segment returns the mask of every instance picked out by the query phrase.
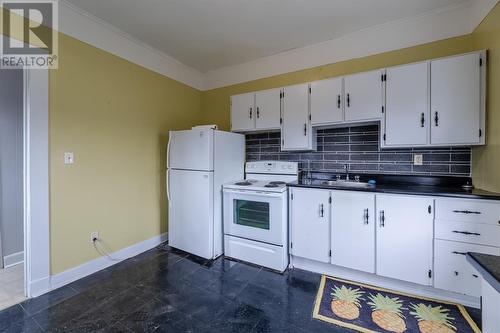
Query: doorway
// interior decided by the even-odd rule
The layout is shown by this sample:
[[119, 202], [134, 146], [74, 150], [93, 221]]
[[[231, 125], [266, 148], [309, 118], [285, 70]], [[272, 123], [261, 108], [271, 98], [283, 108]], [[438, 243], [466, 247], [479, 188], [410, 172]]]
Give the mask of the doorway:
[[0, 309], [6, 308], [25, 299], [24, 238], [24, 153], [24, 74], [23, 69], [2, 69], [0, 73]]

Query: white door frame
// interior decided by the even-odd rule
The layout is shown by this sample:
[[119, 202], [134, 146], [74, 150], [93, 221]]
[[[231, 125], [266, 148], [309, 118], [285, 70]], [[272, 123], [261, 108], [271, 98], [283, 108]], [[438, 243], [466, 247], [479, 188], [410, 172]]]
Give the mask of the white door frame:
[[[50, 212], [49, 199], [49, 74], [47, 69], [37, 69], [23, 68], [23, 184], [24, 272], [25, 296], [31, 298], [45, 293], [50, 290], [50, 251], [49, 216]], [[0, 34], [0, 39], [9, 37]]]
[[25, 296], [34, 297], [50, 291], [50, 250], [49, 217], [50, 212], [49, 205], [49, 85], [48, 70], [42, 69], [24, 69], [24, 173], [24, 256]]

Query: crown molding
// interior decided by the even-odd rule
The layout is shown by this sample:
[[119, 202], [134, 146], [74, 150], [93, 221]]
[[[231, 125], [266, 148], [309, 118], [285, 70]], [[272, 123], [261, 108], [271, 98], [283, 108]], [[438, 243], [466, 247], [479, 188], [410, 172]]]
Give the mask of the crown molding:
[[64, 0], [60, 0], [59, 15], [59, 31], [65, 34], [122, 58], [146, 68], [192, 87], [199, 90], [204, 90], [204, 74], [197, 70], [182, 63], [166, 54], [135, 38], [121, 30]]
[[472, 33], [499, 0], [470, 0], [464, 3], [428, 12], [421, 15], [389, 22], [364, 29], [324, 42], [305, 47], [287, 51], [241, 64], [230, 66], [207, 72], [205, 76], [205, 90], [213, 89], [314, 67], [377, 54], [459, 36]]
[[324, 65], [386, 52], [468, 34], [476, 28], [499, 0], [469, 0], [460, 4], [442, 8], [419, 15], [385, 23], [360, 30], [320, 43], [287, 51], [240, 64], [221, 68], [204, 73], [186, 65], [106, 22], [64, 0], [60, 0], [60, 16], [59, 27], [61, 32], [110, 53], [199, 90], [203, 91]]

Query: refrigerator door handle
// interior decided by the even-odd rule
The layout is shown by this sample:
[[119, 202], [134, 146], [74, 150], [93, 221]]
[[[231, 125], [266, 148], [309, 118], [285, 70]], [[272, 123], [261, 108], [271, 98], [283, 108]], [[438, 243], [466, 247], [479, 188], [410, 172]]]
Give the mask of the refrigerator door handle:
[[166, 174], [166, 191], [168, 203], [168, 206], [171, 206], [171, 201], [169, 187], [169, 171], [171, 170], [167, 169]]
[[169, 135], [169, 138], [167, 146], [166, 158], [167, 162], [166, 160], [167, 169], [169, 168], [170, 164], [169, 158], [170, 156], [170, 148], [172, 139], [172, 135]]

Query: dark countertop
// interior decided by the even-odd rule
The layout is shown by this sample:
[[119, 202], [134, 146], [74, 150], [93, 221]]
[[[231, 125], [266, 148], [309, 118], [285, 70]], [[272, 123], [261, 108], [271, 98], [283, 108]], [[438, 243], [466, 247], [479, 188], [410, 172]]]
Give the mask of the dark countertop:
[[499, 256], [469, 252], [467, 255], [467, 260], [482, 276], [496, 291], [500, 293], [500, 256]]
[[465, 190], [460, 186], [471, 180], [469, 178], [435, 177], [398, 176], [376, 175], [363, 175], [361, 181], [367, 181], [374, 178], [377, 182], [377, 185], [372, 186], [365, 188], [356, 188], [340, 186], [334, 186], [322, 184], [328, 179], [335, 179], [330, 175], [313, 175], [313, 179], [303, 178], [298, 181], [286, 184], [291, 187], [299, 187], [354, 191], [397, 194], [436, 196], [472, 199], [481, 199], [500, 200], [500, 193], [486, 191], [479, 189]]

